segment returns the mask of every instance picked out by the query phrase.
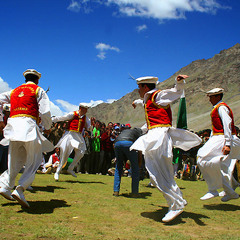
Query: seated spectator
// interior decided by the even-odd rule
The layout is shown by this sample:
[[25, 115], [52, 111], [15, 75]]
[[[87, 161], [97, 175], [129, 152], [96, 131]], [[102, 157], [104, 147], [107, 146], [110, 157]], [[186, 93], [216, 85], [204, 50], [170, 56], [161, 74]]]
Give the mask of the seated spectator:
[[51, 174], [52, 172], [55, 173], [58, 166], [59, 166], [60, 158], [59, 159], [60, 154], [60, 150], [57, 146], [57, 148], [55, 148], [55, 153], [50, 156], [48, 161], [45, 165], [44, 163], [42, 170], [38, 170], [37, 173], [40, 173]]

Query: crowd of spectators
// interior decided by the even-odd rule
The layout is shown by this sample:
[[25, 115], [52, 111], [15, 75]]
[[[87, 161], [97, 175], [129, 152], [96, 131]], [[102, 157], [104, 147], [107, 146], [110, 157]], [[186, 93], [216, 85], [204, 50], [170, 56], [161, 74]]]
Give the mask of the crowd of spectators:
[[[96, 118], [91, 118], [91, 129], [83, 131], [83, 137], [84, 137], [87, 149], [84, 156], [80, 161], [74, 171], [85, 174], [114, 175], [114, 171], [116, 160], [114, 150], [114, 142], [117, 137], [124, 129], [131, 128], [130, 124], [123, 124], [110, 122], [106, 125], [105, 123], [95, 119]], [[196, 157], [198, 149], [209, 139], [211, 133], [211, 129], [205, 129], [196, 133], [202, 138], [202, 144], [186, 152], [173, 149], [174, 155], [173, 166], [174, 164], [175, 177], [183, 179], [192, 180], [201, 179], [201, 174], [197, 168]], [[55, 146], [68, 128], [68, 122], [53, 123], [50, 133], [47, 137]], [[43, 155], [43, 163], [38, 172], [47, 173], [54, 172], [58, 162], [51, 163], [54, 154], [59, 156], [59, 151], [55, 149], [53, 152], [45, 153]], [[0, 145], [0, 172], [7, 170], [7, 163], [8, 145], [4, 146]], [[125, 162], [125, 168], [124, 175], [128, 176], [131, 172], [131, 166], [129, 166], [129, 162]], [[144, 158], [143, 161], [143, 165], [140, 167], [141, 171], [141, 179], [147, 176], [147, 172], [144, 167]], [[9, 110], [7, 105], [3, 112], [4, 114], [4, 121], [7, 121], [9, 114]], [[0, 141], [3, 137], [3, 129], [0, 129]], [[71, 162], [74, 155], [73, 151], [69, 158], [69, 162]], [[240, 131], [236, 126], [238, 137], [240, 137]], [[236, 179], [238, 178], [236, 169], [235, 171]]]
[[[89, 174], [101, 174], [105, 175], [110, 173], [111, 175], [113, 171], [107, 172], [114, 164], [115, 155], [113, 145], [116, 138], [123, 129], [132, 127], [128, 124], [115, 123], [109, 122], [106, 126], [106, 124], [94, 118], [91, 118], [91, 129], [83, 131], [83, 136], [85, 140], [87, 150], [86, 151], [84, 156], [79, 163], [74, 171]], [[55, 146], [59, 140], [64, 134], [68, 127], [68, 122], [62, 122], [53, 124], [50, 134], [47, 137]], [[52, 152], [45, 154], [45, 161], [48, 161], [48, 158], [53, 154]], [[70, 156], [69, 160], [70, 162], [74, 155], [74, 150]]]

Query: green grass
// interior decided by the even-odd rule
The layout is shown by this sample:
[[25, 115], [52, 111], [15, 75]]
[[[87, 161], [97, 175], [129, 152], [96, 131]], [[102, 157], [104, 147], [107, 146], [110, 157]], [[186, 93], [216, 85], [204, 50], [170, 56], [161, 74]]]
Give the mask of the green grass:
[[[94, 239], [135, 240], [139, 239], [150, 240], [161, 240], [174, 239], [178, 240], [203, 239], [223, 239], [227, 240], [240, 239], [240, 200], [233, 200], [226, 203], [222, 203], [219, 197], [206, 201], [201, 201], [199, 198], [206, 193], [207, 189], [206, 183], [201, 181], [189, 181], [177, 180], [177, 183], [181, 189], [185, 198], [189, 202], [184, 211], [179, 217], [169, 224], [165, 224], [161, 222], [162, 217], [167, 213], [167, 204], [161, 193], [155, 188], [146, 188], [149, 179], [140, 182], [140, 198], [131, 198], [129, 194], [131, 183], [131, 178], [122, 177], [120, 197], [112, 197], [113, 187], [113, 177], [107, 176], [78, 174], [78, 179], [68, 175], [60, 175], [60, 182], [55, 182], [52, 175], [37, 175], [33, 184], [34, 192], [25, 191], [25, 196], [31, 207], [30, 209], [22, 209], [18, 203], [5, 200], [4, 198], [0, 197], [0, 239], [87, 239]], [[236, 192], [240, 193], [239, 188]]]

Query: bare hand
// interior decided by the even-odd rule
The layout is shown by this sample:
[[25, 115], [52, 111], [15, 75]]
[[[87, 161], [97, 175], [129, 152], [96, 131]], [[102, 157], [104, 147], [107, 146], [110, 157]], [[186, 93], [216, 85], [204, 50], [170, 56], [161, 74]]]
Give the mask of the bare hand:
[[222, 150], [223, 154], [224, 155], [228, 155], [230, 152], [231, 151], [230, 146], [225, 145]]
[[132, 105], [134, 109], [136, 108], [136, 104], [133, 102], [132, 101]]
[[188, 75], [178, 75], [177, 77], [177, 81], [180, 81], [189, 77]]
[[5, 125], [3, 121], [0, 121], [0, 131], [2, 131], [4, 129]]

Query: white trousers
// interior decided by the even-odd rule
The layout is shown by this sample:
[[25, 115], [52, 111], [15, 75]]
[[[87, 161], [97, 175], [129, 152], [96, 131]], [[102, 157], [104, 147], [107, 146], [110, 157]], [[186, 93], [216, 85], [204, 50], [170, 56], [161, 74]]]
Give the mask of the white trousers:
[[41, 145], [40, 140], [36, 139], [36, 140], [28, 142], [10, 141], [9, 145], [8, 162], [8, 169], [0, 177], [0, 186], [8, 190], [14, 189], [15, 184], [15, 180], [19, 172], [25, 164], [25, 169], [22, 175], [19, 180], [18, 184], [25, 190], [29, 185], [31, 185], [35, 177], [35, 174], [42, 161], [42, 149]]
[[[75, 151], [75, 155], [72, 163], [69, 165], [68, 170], [73, 170], [74, 168], [80, 160], [84, 155], [85, 150], [83, 150], [76, 148], [73, 147], [71, 142], [68, 138], [64, 138], [59, 145], [60, 151], [60, 162], [58, 167], [57, 168], [56, 173], [58, 173], [59, 174], [62, 168], [68, 160], [69, 156], [73, 150]], [[82, 149], [85, 149], [85, 143], [82, 144], [84, 144], [84, 148]]]
[[234, 180], [232, 175], [236, 161], [235, 157], [236, 157], [235, 151], [239, 148], [238, 139], [233, 139], [233, 143], [231, 147], [231, 151], [229, 155], [223, 155], [222, 149], [225, 144], [225, 140], [224, 135], [219, 135], [217, 136], [213, 136], [207, 141], [203, 147], [199, 149], [197, 159], [197, 163], [202, 174], [208, 186], [208, 191], [215, 191], [220, 188], [223, 188], [226, 193], [230, 195], [235, 193], [232, 187]]
[[183, 209], [185, 204], [186, 204], [186, 200], [182, 198], [182, 193], [176, 183], [174, 179], [174, 173], [172, 161], [173, 154], [172, 151], [173, 146], [180, 148], [186, 151], [193, 147], [197, 146], [201, 143], [201, 139], [195, 134], [185, 130], [181, 129], [169, 128], [164, 127], [160, 127], [149, 130], [148, 133], [138, 138], [130, 148], [130, 151], [134, 149], [143, 152], [145, 160], [145, 164], [150, 176], [151, 181], [163, 194], [168, 204], [170, 210], [176, 210]]
[[167, 134], [163, 137], [165, 138], [162, 142], [162, 146], [154, 151], [146, 151], [144, 156], [145, 160], [146, 168], [148, 170], [152, 184], [158, 188], [162, 192], [164, 197], [166, 200], [170, 210], [176, 210], [183, 209], [186, 202], [183, 198], [182, 193], [179, 188], [174, 179], [174, 173], [172, 161], [173, 154], [172, 153], [172, 141], [170, 136]]

